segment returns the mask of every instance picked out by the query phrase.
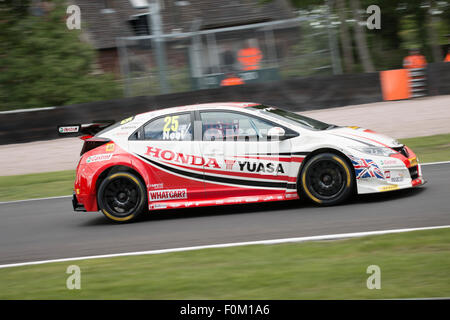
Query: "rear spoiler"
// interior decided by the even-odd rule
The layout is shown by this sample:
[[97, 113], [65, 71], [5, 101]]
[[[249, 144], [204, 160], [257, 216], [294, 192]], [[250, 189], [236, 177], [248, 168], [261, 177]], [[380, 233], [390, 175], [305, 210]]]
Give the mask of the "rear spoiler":
[[91, 123], [87, 124], [80, 124], [58, 125], [57, 128], [59, 136], [69, 137], [78, 136], [93, 136], [102, 130], [110, 126], [116, 122], [113, 120], [96, 120]]

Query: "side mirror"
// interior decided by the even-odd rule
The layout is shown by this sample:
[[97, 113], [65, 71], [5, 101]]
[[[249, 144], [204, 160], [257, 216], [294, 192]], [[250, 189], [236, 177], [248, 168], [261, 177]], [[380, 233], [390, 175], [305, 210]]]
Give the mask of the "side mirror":
[[283, 128], [279, 127], [271, 127], [273, 128], [269, 129], [268, 134], [267, 133], [268, 138], [272, 139], [279, 140], [283, 137], [285, 136], [285, 131]]

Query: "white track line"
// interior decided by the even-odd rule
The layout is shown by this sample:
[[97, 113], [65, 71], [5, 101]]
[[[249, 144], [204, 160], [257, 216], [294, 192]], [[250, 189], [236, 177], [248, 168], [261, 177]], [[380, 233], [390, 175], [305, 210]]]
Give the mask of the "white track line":
[[450, 225], [446, 225], [442, 226], [436, 226], [415, 228], [399, 229], [384, 230], [350, 233], [302, 237], [254, 241], [231, 243], [217, 244], [166, 249], [121, 253], [79, 257], [57, 259], [26, 262], [0, 265], [0, 269], [4, 268], [24, 266], [71, 261], [92, 259], [107, 258], [142, 255], [149, 255], [196, 250], [218, 248], [223, 248], [253, 245], [269, 245], [293, 242], [300, 242], [326, 240], [334, 240], [352, 238], [375, 235], [381, 235], [414, 231], [450, 228]]
[[[5, 204], [10, 204], [24, 202], [32, 201], [47, 200], [58, 199], [63, 198], [72, 197], [72, 195], [68, 195], [64, 196], [51, 197], [43, 198], [36, 198], [32, 199], [18, 200], [10, 201], [0, 202], [0, 205]], [[435, 165], [446, 164], [450, 164], [450, 161], [442, 161], [440, 162], [435, 162], [425, 163], [421, 163], [421, 165]]]
[[434, 165], [445, 164], [449, 164], [450, 162], [450, 161], [442, 161], [438, 162], [435, 162], [421, 163], [422, 167], [424, 165]]
[[0, 202], [0, 206], [2, 204], [10, 204], [24, 202], [34, 201], [47, 200], [59, 199], [64, 198], [68, 198], [73, 196], [71, 195], [66, 195], [64, 196], [57, 196], [53, 197], [39, 198], [30, 199], [18, 200], [2, 202]]

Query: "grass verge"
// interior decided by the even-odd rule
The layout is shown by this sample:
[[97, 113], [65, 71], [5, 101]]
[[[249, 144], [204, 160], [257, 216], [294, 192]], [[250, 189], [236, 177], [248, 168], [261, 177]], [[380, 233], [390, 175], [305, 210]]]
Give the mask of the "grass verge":
[[68, 171], [62, 171], [43, 173], [21, 175], [9, 176], [4, 176], [0, 177], [0, 201], [7, 201], [58, 196], [71, 195], [73, 191], [73, 186], [75, 178], [75, 170], [70, 170]]
[[[368, 299], [391, 298], [450, 297], [450, 229], [430, 230], [327, 242], [313, 242], [293, 244], [261, 245], [162, 254], [87, 260], [0, 269], [0, 299]], [[78, 265], [81, 270], [81, 290], [67, 290], [66, 285], [67, 276], [66, 270], [69, 265]], [[369, 290], [366, 285], [369, 276], [366, 272], [369, 265], [378, 265], [381, 270], [381, 289]]]
[[415, 152], [419, 159], [420, 163], [432, 162], [445, 161], [450, 160], [450, 134], [440, 134], [442, 135], [437, 135], [404, 139], [400, 139], [400, 142], [408, 146]]
[[[61, 171], [55, 172], [0, 177], [0, 201], [8, 201], [35, 198], [68, 195], [72, 194], [73, 186], [75, 175], [75, 171]], [[417, 155], [422, 163], [427, 162], [443, 161], [450, 160], [450, 134], [439, 135], [413, 138], [407, 139], [401, 139], [401, 142], [408, 145]]]

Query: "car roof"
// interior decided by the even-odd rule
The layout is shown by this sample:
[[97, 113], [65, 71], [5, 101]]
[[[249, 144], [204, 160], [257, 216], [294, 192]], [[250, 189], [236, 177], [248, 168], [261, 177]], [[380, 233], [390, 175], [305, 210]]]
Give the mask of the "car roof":
[[153, 114], [157, 112], [166, 114], [167, 113], [182, 111], [191, 111], [205, 109], [210, 109], [233, 108], [243, 108], [255, 106], [260, 105], [259, 103], [247, 102], [217, 102], [213, 103], [208, 103], [188, 105], [174, 107], [155, 110], [140, 114], [140, 116], [148, 115]]

